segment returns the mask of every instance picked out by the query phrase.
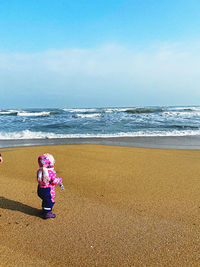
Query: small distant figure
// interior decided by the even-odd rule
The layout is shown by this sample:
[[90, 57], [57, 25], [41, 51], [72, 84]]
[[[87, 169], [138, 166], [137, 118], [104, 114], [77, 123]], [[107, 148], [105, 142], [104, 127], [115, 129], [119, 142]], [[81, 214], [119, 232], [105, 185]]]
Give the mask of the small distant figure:
[[4, 162], [3, 161], [3, 159], [1, 153], [0, 154], [0, 163]]
[[55, 203], [55, 185], [59, 184], [62, 190], [64, 190], [64, 186], [62, 182], [62, 178], [61, 177], [57, 177], [56, 172], [54, 169], [55, 160], [53, 156], [50, 154], [46, 153], [43, 155], [39, 156], [38, 161], [39, 167], [40, 167], [38, 171], [37, 172], [38, 190], [37, 191], [38, 195], [42, 200], [42, 208], [43, 218], [46, 219], [50, 218], [54, 218], [57, 216], [56, 215], [52, 213], [52, 209]]

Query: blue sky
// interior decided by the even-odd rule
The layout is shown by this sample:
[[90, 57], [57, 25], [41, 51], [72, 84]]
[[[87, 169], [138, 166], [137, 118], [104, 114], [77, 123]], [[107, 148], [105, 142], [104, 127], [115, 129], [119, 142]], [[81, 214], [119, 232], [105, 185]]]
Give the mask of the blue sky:
[[21, 107], [91, 107], [114, 106], [165, 105], [200, 105], [200, 66], [200, 38], [199, 34], [200, 22], [200, 2], [196, 0], [108, 0], [56, 0], [9, 0], [5, 1], [0, 0], [0, 95], [2, 108]]

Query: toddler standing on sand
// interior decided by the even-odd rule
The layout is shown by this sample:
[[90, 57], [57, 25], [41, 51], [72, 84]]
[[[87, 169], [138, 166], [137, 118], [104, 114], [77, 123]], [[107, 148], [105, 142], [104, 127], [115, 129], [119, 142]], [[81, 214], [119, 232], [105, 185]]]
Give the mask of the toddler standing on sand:
[[53, 156], [50, 154], [46, 153], [44, 154], [38, 158], [39, 169], [37, 172], [38, 189], [37, 191], [38, 195], [42, 200], [42, 209], [44, 217], [44, 219], [50, 218], [54, 218], [57, 216], [56, 215], [52, 213], [52, 209], [55, 203], [55, 184], [59, 184], [62, 190], [64, 190], [64, 187], [62, 183], [62, 179], [61, 177], [57, 177], [56, 172], [54, 169], [55, 160]]

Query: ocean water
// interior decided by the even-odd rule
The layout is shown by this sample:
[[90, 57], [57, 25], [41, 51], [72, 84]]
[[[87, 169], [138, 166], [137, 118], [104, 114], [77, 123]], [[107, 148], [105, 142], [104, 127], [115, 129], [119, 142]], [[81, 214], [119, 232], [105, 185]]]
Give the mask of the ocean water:
[[70, 138], [78, 138], [99, 137], [103, 138], [110, 137], [160, 136], [200, 136], [200, 106], [168, 107], [156, 106], [158, 107], [143, 107], [105, 108], [71, 109], [67, 108], [37, 109], [0, 109], [0, 140], [35, 139]]

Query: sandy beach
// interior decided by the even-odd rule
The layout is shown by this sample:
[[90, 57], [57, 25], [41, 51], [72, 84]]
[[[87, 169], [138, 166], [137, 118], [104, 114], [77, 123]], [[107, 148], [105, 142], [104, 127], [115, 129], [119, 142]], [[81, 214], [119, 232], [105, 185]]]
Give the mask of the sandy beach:
[[[0, 249], [1, 258], [0, 266], [115, 266], [200, 266], [200, 151], [194, 150], [158, 149], [116, 146], [77, 144], [79, 145], [62, 145], [0, 148], [4, 161], [0, 166]], [[37, 188], [36, 173], [38, 167], [37, 160], [38, 156], [46, 152], [53, 154], [56, 160], [55, 168], [58, 176], [62, 176], [66, 191], [61, 191], [58, 185], [56, 189], [56, 203], [53, 209], [57, 217], [53, 219], [43, 220], [40, 215], [41, 202], [36, 193]]]

